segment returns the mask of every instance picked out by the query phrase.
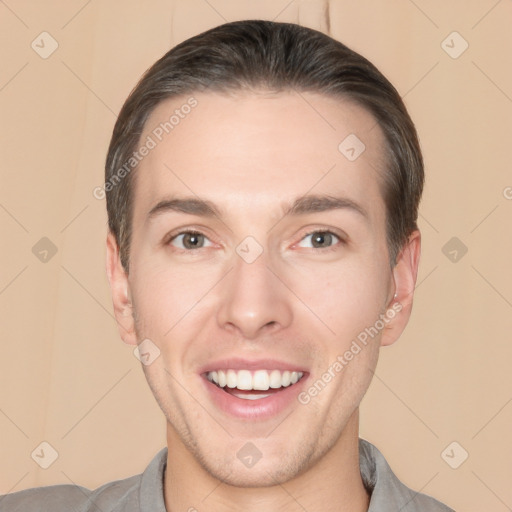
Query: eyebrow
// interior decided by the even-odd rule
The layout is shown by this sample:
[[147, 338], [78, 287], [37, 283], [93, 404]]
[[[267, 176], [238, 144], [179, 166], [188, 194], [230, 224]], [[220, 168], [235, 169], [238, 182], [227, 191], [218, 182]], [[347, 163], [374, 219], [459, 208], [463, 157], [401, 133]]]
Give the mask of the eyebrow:
[[[360, 215], [367, 220], [369, 219], [368, 212], [358, 203], [348, 198], [325, 195], [306, 195], [298, 198], [290, 205], [285, 205], [283, 216], [290, 215], [295, 216], [318, 213], [331, 210], [347, 209]], [[169, 212], [177, 212], [204, 217], [217, 217], [222, 218], [222, 210], [212, 202], [201, 198], [187, 197], [181, 198], [175, 197], [162, 200], [152, 207], [147, 216], [147, 221], [162, 214]]]
[[325, 211], [341, 209], [347, 209], [356, 213], [367, 219], [369, 218], [367, 211], [358, 203], [348, 198], [331, 196], [329, 195], [308, 195], [297, 198], [292, 205], [285, 210], [285, 215], [299, 215], [323, 212]]
[[170, 198], [159, 201], [149, 212], [146, 218], [149, 220], [161, 214], [174, 211], [192, 215], [207, 217], [222, 216], [219, 210], [215, 205], [215, 204], [207, 200], [196, 198]]

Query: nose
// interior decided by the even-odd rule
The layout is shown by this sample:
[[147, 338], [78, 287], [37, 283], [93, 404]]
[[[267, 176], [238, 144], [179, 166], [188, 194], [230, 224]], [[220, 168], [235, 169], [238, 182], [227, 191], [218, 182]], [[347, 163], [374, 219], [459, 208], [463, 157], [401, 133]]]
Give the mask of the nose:
[[278, 271], [270, 266], [270, 259], [265, 251], [254, 261], [249, 263], [236, 253], [234, 255], [234, 266], [223, 281], [219, 299], [220, 303], [217, 314], [217, 320], [220, 327], [247, 339], [254, 339], [263, 334], [268, 334], [287, 327], [292, 323], [292, 313], [290, 297], [290, 292], [280, 279]]

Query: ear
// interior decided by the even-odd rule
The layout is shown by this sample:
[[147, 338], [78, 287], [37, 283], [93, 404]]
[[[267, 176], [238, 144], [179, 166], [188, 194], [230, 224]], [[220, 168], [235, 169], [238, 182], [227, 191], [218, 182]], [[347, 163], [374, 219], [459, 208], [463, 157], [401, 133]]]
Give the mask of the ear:
[[120, 261], [119, 248], [116, 239], [110, 231], [107, 236], [107, 251], [106, 268], [112, 296], [115, 317], [117, 322], [121, 338], [126, 344], [137, 345], [133, 313], [133, 308], [129, 286], [128, 277]]
[[382, 333], [381, 340], [381, 346], [391, 345], [400, 337], [408, 322], [411, 314], [421, 249], [421, 236], [419, 230], [415, 230], [410, 236], [407, 242], [398, 255], [396, 264], [392, 271], [395, 288], [396, 297], [391, 297], [386, 314], [388, 321]]

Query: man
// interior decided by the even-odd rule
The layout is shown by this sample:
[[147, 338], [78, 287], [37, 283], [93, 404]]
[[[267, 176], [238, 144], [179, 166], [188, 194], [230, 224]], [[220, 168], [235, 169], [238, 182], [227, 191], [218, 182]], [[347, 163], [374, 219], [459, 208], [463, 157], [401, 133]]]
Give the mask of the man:
[[397, 479], [376, 447], [358, 437], [359, 405], [374, 373], [380, 348], [398, 340], [410, 317], [420, 252], [420, 235], [416, 222], [423, 183], [423, 164], [415, 129], [396, 90], [370, 62], [324, 34], [295, 25], [254, 20], [224, 24], [179, 44], [150, 68], [127, 99], [116, 124], [107, 157], [105, 186], [94, 193], [106, 192], [109, 227], [107, 242], [107, 270], [120, 334], [125, 343], [137, 345], [147, 380], [167, 420], [167, 444], [142, 475], [106, 485], [95, 491], [67, 485], [23, 491], [0, 499], [0, 510], [203, 511], [272, 511], [403, 512], [452, 510], [430, 497], [411, 491]]

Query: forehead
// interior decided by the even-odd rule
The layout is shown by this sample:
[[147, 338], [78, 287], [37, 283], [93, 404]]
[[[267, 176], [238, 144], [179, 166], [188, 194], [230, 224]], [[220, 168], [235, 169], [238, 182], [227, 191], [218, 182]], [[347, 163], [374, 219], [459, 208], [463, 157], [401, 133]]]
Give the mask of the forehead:
[[292, 91], [277, 93], [199, 93], [168, 99], [157, 106], [146, 123], [141, 143], [151, 140], [151, 149], [141, 161], [136, 171], [134, 202], [134, 220], [148, 213], [157, 202], [170, 196], [195, 196], [210, 200], [222, 209], [240, 212], [254, 207], [266, 212], [307, 193], [341, 195], [366, 206], [372, 216], [382, 216], [384, 208], [380, 186], [385, 165], [384, 137], [373, 116], [363, 108], [347, 100], [337, 99], [314, 93]]

